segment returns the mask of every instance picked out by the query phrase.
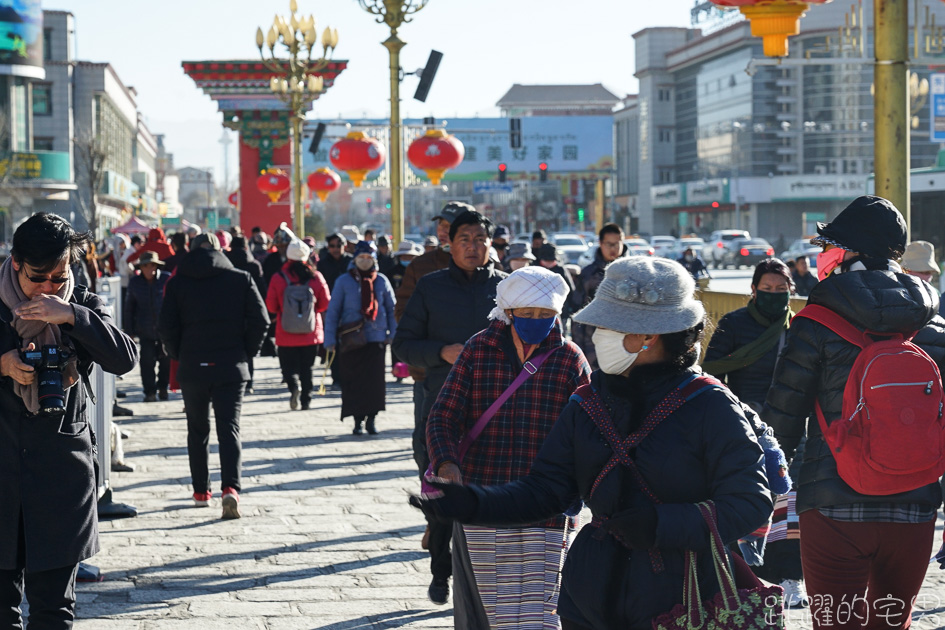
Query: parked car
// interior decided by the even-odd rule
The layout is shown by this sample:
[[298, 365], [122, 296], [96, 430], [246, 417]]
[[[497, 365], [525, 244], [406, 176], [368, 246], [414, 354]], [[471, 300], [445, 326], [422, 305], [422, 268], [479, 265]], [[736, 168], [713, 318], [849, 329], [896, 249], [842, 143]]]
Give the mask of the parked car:
[[[409, 233], [404, 235], [404, 240], [410, 241], [415, 243], [419, 245], [422, 245], [424, 241], [424, 236], [418, 233]], [[398, 244], [394, 244], [393, 250], [396, 250]]]
[[678, 245], [678, 242], [676, 238], [671, 236], [653, 236], [650, 240], [650, 244], [654, 250], [654, 255], [672, 259]]
[[751, 238], [749, 232], [741, 230], [718, 230], [713, 232], [708, 240], [703, 247], [702, 252], [702, 257], [706, 265], [719, 267], [728, 248], [732, 241], [736, 239], [747, 239]]
[[527, 243], [531, 246], [532, 240], [532, 232], [526, 233], [521, 233], [516, 236], [513, 242], [520, 242]]
[[587, 252], [589, 248], [587, 243], [580, 234], [572, 233], [559, 232], [552, 234], [549, 238], [550, 242], [554, 243], [558, 250], [565, 258], [567, 263], [577, 264], [582, 255]]
[[655, 256], [655, 251], [648, 241], [642, 238], [634, 237], [624, 239], [624, 244], [629, 248], [628, 255], [632, 256], [639, 255]]
[[766, 259], [774, 256], [774, 248], [765, 239], [757, 239], [746, 238], [731, 240], [725, 250], [722, 261], [722, 265], [732, 265], [736, 269], [742, 266], [754, 266]]
[[781, 253], [780, 258], [785, 262], [796, 259], [799, 256], [804, 254], [808, 255], [809, 267], [816, 267], [816, 262], [817, 256], [822, 250], [821, 248], [810, 244], [810, 238], [802, 238], [794, 241], [788, 249]]
[[678, 259], [682, 257], [686, 249], [691, 248], [697, 255], [701, 256], [706, 243], [703, 239], [696, 237], [685, 237], [678, 240], [677, 246], [671, 257], [674, 259]]

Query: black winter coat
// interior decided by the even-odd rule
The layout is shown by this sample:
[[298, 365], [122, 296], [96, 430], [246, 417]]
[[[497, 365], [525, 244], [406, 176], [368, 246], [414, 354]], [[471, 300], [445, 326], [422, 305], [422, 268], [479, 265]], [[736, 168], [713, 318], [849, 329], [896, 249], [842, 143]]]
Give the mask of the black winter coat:
[[316, 267], [325, 279], [330, 292], [333, 290], [335, 282], [339, 276], [347, 272], [348, 267], [354, 258], [349, 254], [343, 253], [340, 258], [336, 260], [329, 254], [320, 257]]
[[[804, 318], [794, 318], [764, 407], [763, 420], [772, 427], [787, 457], [791, 460], [806, 428], [807, 440], [799, 477], [796, 481], [798, 513], [819, 507], [869, 503], [921, 504], [936, 507], [941, 503], [942, 496], [939, 484], [932, 484], [906, 493], [883, 496], [867, 496], [855, 492], [839, 477], [835, 460], [824, 439], [814, 412], [815, 400], [819, 400], [828, 423], [836, 421], [841, 415], [843, 392], [851, 370], [860, 350], [820, 324]], [[864, 270], [831, 275], [814, 288], [809, 298], [809, 304], [820, 304], [836, 312], [858, 327], [878, 332], [918, 333], [913, 340], [929, 354], [942, 371], [945, 367], [945, 321], [937, 316], [938, 294], [926, 283], [907, 274]]]
[[489, 325], [488, 315], [495, 306], [496, 286], [508, 275], [496, 269], [492, 263], [476, 271], [471, 279], [451, 261], [448, 268], [430, 273], [420, 278], [399, 322], [393, 344], [393, 349], [399, 359], [413, 366], [426, 368], [427, 374], [424, 383], [425, 394], [422, 417], [428, 416], [452, 366], [440, 358], [440, 351], [445, 346], [458, 343], [462, 344]]
[[[22, 514], [27, 572], [44, 571], [73, 565], [98, 553], [96, 473], [93, 461], [96, 438], [90, 423], [88, 399], [84, 383], [79, 383], [66, 391], [66, 412], [61, 418], [29, 414], [20, 397], [15, 394], [11, 377], [1, 377], [0, 382], [0, 537], [0, 570], [12, 570], [16, 566]], [[105, 302], [82, 286], [76, 286], [71, 301], [75, 314], [75, 325], [60, 325], [64, 344], [72, 344], [77, 354], [79, 374], [87, 381], [95, 363], [111, 374], [128, 373], [138, 361], [138, 350], [133, 341], [117, 327]], [[21, 342], [11, 325], [12, 312], [0, 301], [0, 354], [20, 348]], [[98, 436], [99, 448], [109, 448], [109, 435]], [[109, 405], [112, 401], [97, 401]]]
[[261, 296], [267, 295], [267, 281], [263, 276], [263, 272], [261, 264], [255, 259], [247, 249], [232, 249], [224, 252], [224, 254], [231, 263], [235, 269], [247, 272], [253, 280]]
[[[598, 247], [595, 253], [593, 262], [582, 269], [574, 288], [570, 296], [571, 312], [575, 313], [591, 302], [596, 294], [598, 288], [604, 277], [606, 268], [609, 263], [604, 260]], [[581, 348], [593, 369], [598, 369], [595, 349], [592, 338], [595, 328], [572, 321], [571, 331], [573, 341]], [[626, 256], [629, 250], [625, 244], [618, 259]]]
[[161, 338], [170, 357], [179, 361], [178, 378], [182, 384], [188, 381], [209, 382], [249, 381], [248, 360], [259, 350], [270, 321], [263, 300], [248, 273], [234, 269], [222, 252], [199, 247], [189, 253], [180, 263], [176, 274], [167, 284], [159, 326]]
[[[737, 399], [728, 391], [712, 389], [698, 395], [655, 428], [633, 452], [634, 462], [661, 503], [657, 505], [656, 545], [664, 559], [665, 571], [655, 575], [646, 550], [627, 550], [611, 536], [595, 537], [595, 527], [583, 527], [568, 553], [562, 575], [562, 589], [558, 606], [561, 616], [596, 629], [650, 629], [652, 617], [682, 603], [685, 550], [698, 550], [700, 583], [704, 597], [719, 591], [709, 553], [708, 530], [694, 504], [711, 499], [716, 503], [720, 533], [727, 544], [763, 525], [774, 508], [767, 488], [762, 451]], [[605, 477], [591, 499], [591, 486], [613, 454], [590, 416], [572, 399], [554, 425], [527, 477], [503, 486], [471, 487], [479, 499], [474, 523], [502, 526], [529, 524], [560, 513], [580, 497], [596, 516], [610, 516], [622, 510], [653, 505], [622, 465]], [[590, 383], [601, 395], [622, 437], [636, 429], [651, 410], [695, 369], [682, 370], [663, 364], [637, 367], [626, 377], [593, 372]]]
[[131, 277], [127, 288], [123, 315], [125, 331], [130, 335], [137, 336], [142, 340], [159, 340], [158, 324], [159, 316], [163, 302], [165, 286], [171, 275], [159, 269], [153, 281], [149, 283], [143, 276], [139, 275]]
[[[766, 331], [767, 327], [757, 322], [748, 311], [748, 307], [743, 307], [727, 314], [721, 318], [706, 350], [705, 362], [717, 360], [754, 341]], [[772, 381], [778, 354], [779, 344], [775, 343], [763, 357], [751, 365], [719, 377], [742, 402], [754, 402], [758, 404], [758, 410], [763, 405]]]
[[795, 271], [792, 274], [792, 278], [795, 284], [796, 293], [800, 296], [809, 296], [814, 287], [818, 284], [818, 279], [809, 270], [803, 277]]
[[261, 264], [264, 281], [267, 287], [273, 275], [279, 272], [287, 259], [281, 255], [277, 250], [268, 254]]

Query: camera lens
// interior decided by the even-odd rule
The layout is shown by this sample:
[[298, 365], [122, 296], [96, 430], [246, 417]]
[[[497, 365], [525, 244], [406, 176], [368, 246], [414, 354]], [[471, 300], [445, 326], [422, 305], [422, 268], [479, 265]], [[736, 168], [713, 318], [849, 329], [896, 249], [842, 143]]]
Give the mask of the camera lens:
[[52, 369], [44, 368], [39, 371], [38, 378], [39, 382], [38, 389], [38, 400], [42, 412], [50, 414], [62, 414], [65, 410], [65, 393], [62, 386], [62, 373], [57, 369]]

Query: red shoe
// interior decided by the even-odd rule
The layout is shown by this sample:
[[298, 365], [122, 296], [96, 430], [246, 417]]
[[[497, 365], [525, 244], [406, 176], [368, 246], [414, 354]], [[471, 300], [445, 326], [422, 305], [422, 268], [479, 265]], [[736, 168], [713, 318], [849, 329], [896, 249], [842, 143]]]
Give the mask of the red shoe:
[[212, 496], [211, 492], [207, 491], [202, 493], [193, 492], [193, 497], [194, 503], [196, 507], [208, 507]]
[[222, 507], [223, 505], [222, 519], [239, 519], [241, 516], [239, 509], [239, 494], [234, 488], [224, 488], [222, 495]]

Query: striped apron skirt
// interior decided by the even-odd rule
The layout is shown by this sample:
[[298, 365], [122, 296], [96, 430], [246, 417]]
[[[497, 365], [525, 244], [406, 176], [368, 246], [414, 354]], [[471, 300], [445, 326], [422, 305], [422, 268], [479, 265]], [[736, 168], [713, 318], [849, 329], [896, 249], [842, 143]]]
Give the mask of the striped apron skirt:
[[561, 529], [533, 528], [498, 529], [477, 526], [463, 525], [466, 543], [480, 598], [491, 628], [505, 628], [519, 630], [558, 630], [561, 621], [556, 614], [558, 577], [562, 555], [564, 533]]

